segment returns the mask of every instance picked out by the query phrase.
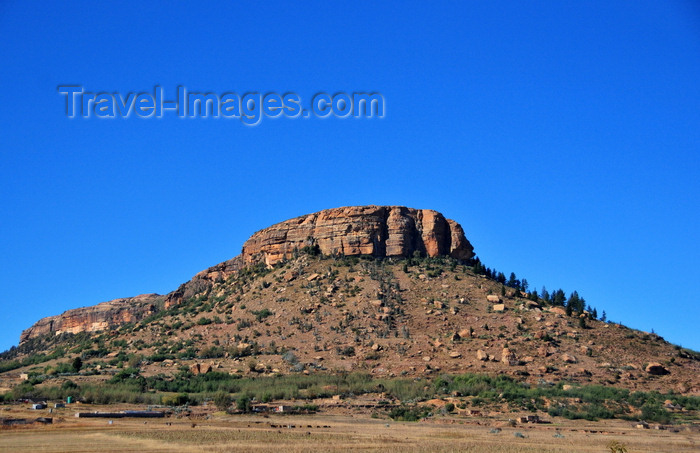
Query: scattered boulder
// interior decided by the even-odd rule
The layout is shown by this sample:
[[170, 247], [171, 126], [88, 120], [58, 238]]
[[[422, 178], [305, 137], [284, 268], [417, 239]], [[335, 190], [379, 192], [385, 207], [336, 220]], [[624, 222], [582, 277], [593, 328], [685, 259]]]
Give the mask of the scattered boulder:
[[500, 302], [500, 297], [496, 295], [487, 295], [487, 300], [490, 302], [496, 303]]
[[462, 354], [456, 351], [453, 351], [449, 353], [450, 358], [460, 358]]
[[494, 304], [492, 308], [494, 312], [504, 312], [505, 310], [505, 304]]
[[190, 372], [194, 375], [205, 374], [211, 372], [212, 368], [212, 364], [207, 364], [193, 363], [189, 368]]
[[502, 363], [509, 366], [513, 366], [518, 365], [518, 361], [515, 352], [510, 350], [509, 348], [505, 348], [502, 350], [502, 354], [501, 361]]
[[562, 361], [563, 361], [566, 363], [576, 363], [578, 362], [577, 358], [573, 355], [572, 355], [565, 353], [561, 356]]
[[648, 364], [645, 368], [646, 372], [652, 375], [663, 375], [670, 374], [670, 371], [661, 364], [657, 362], [653, 362]]
[[489, 357], [487, 353], [480, 349], [477, 352], [477, 359], [481, 361], [488, 361]]

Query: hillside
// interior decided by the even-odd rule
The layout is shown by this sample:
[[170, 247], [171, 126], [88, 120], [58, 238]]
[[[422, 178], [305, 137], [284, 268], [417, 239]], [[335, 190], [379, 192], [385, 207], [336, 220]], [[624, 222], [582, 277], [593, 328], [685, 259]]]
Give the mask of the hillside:
[[[492, 376], [505, 375], [531, 386], [602, 385], [637, 391], [700, 395], [700, 357], [652, 334], [597, 320], [587, 311], [567, 313], [565, 308], [485, 276], [460, 226], [437, 213], [392, 207], [362, 207], [331, 210], [287, 221], [256, 233], [245, 243], [242, 255], [201, 272], [167, 296], [145, 295], [75, 310], [40, 321], [23, 333], [21, 345], [2, 354], [0, 379], [6, 392], [22, 384], [21, 373], [33, 376], [38, 387], [67, 382], [82, 383], [111, 381], [128, 369], [142, 377], [165, 380], [212, 371], [242, 377], [297, 375], [338, 375], [361, 373], [375, 379], [432, 380], [440, 376], [470, 373]], [[73, 363], [79, 356], [78, 374]]]

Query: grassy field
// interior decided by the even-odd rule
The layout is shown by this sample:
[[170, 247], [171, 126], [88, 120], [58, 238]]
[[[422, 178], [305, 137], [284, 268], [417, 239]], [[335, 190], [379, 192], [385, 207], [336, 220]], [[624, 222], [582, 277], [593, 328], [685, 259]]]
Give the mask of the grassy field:
[[[458, 420], [443, 418], [422, 422], [397, 422], [361, 417], [325, 415], [305, 416], [235, 416], [218, 413], [191, 418], [141, 419], [115, 419], [110, 426], [108, 419], [77, 419], [68, 410], [63, 414], [53, 413], [55, 424], [0, 428], [0, 451], [15, 452], [224, 452], [272, 451], [297, 452], [321, 451], [450, 452], [607, 452], [610, 441], [617, 441], [626, 446], [628, 452], [696, 452], [700, 447], [700, 432], [681, 427], [679, 431], [635, 429], [629, 422], [617, 421], [596, 422], [561, 420], [545, 425], [519, 425], [511, 428], [503, 421], [482, 419]], [[18, 408], [3, 412], [2, 417], [37, 417], [36, 412]]]

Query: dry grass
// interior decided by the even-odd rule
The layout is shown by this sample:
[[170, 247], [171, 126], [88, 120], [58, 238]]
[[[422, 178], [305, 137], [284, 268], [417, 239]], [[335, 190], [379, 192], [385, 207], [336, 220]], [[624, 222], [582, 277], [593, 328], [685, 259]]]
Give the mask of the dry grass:
[[[0, 451], [17, 452], [184, 452], [225, 452], [282, 451], [286, 453], [318, 451], [331, 452], [354, 451], [399, 452], [483, 452], [487, 453], [572, 452], [603, 452], [612, 439], [627, 445], [629, 452], [697, 452], [700, 436], [696, 431], [685, 430], [675, 434], [669, 431], [635, 430], [628, 423], [616, 421], [595, 423], [567, 421], [560, 425], [519, 426], [515, 428], [503, 427], [501, 433], [489, 433], [495, 422], [483, 420], [479, 424], [447, 423], [399, 423], [373, 419], [342, 416], [275, 417], [268, 419], [250, 416], [221, 416], [205, 420], [197, 420], [194, 429], [190, 420], [115, 420], [111, 426], [105, 419], [67, 419], [54, 425], [7, 428], [0, 430]], [[553, 437], [559, 431], [564, 437]], [[515, 432], [522, 433], [523, 437], [516, 437]]]

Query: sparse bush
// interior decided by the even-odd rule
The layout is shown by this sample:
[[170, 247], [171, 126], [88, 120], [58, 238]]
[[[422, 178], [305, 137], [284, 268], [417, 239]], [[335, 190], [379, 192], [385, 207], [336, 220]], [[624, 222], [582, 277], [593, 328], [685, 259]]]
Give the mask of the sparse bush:
[[213, 400], [217, 408], [222, 411], [226, 411], [231, 404], [232, 400], [230, 394], [223, 391], [219, 391], [214, 394]]
[[388, 413], [389, 417], [395, 420], [400, 421], [417, 421], [423, 418], [428, 417], [431, 411], [429, 407], [410, 406], [406, 406], [402, 405], [393, 409]]

